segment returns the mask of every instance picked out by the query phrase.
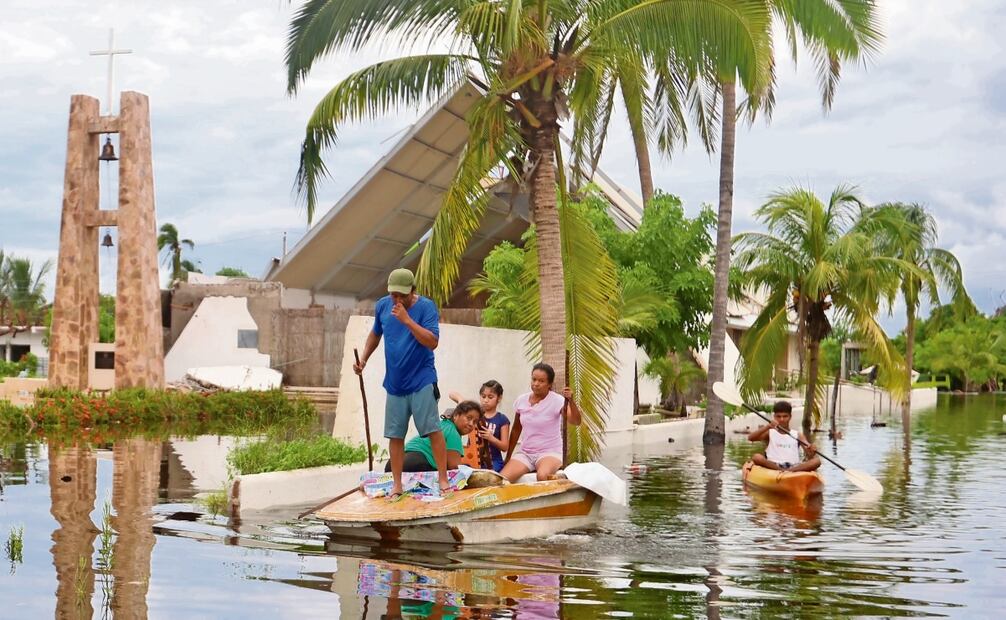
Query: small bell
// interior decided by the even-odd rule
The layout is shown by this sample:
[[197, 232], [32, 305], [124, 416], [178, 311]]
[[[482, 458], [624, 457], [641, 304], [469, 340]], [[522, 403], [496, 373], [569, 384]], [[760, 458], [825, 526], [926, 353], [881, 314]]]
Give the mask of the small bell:
[[106, 143], [103, 145], [101, 153], [99, 157], [99, 161], [117, 161], [118, 159], [115, 153], [114, 146], [111, 141], [110, 136], [106, 136]]
[[[103, 238], [101, 245], [102, 247], [111, 248], [115, 245], [114, 244], [110, 232], [106, 230], [106, 232]], [[114, 152], [113, 155], [114, 158]]]

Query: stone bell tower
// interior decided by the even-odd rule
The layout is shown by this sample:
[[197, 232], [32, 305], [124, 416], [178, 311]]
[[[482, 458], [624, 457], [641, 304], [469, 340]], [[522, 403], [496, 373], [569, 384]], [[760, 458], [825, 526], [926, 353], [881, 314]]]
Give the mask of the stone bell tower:
[[[51, 331], [49, 385], [84, 390], [88, 388], [91, 346], [98, 342], [99, 274], [98, 269], [99, 227], [118, 227], [119, 236], [116, 305], [116, 338], [114, 356], [115, 388], [141, 387], [162, 388], [164, 383], [163, 348], [156, 238], [156, 223], [148, 97], [140, 93], [128, 91], [121, 93], [119, 115], [101, 115], [97, 98], [75, 94], [71, 98], [58, 262]], [[117, 133], [120, 145], [118, 210], [99, 209], [99, 135]]]

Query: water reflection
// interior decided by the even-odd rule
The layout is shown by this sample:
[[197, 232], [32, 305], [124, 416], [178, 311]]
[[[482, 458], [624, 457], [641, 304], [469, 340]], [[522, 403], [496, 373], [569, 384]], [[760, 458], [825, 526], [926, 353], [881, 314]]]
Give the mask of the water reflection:
[[157, 502], [161, 463], [161, 442], [142, 439], [131, 439], [117, 443], [113, 449], [114, 465], [112, 503], [115, 513], [110, 522], [118, 535], [114, 545], [114, 558], [112, 570], [114, 585], [111, 607], [117, 617], [145, 618], [147, 614], [146, 598], [150, 580], [152, 552], [155, 544], [151, 508]]
[[152, 552], [155, 544], [151, 508], [157, 502], [161, 459], [161, 443], [143, 439], [129, 439], [116, 444], [112, 451], [114, 471], [111, 498], [112, 513], [109, 523], [114, 540], [107, 549], [96, 549], [95, 544], [102, 529], [90, 517], [96, 508], [97, 490], [97, 456], [94, 448], [78, 446], [66, 447], [52, 446], [49, 452], [49, 483], [52, 515], [59, 525], [53, 533], [52, 555], [57, 577], [56, 618], [89, 618], [93, 616], [96, 580], [100, 581], [100, 602], [103, 618], [111, 612], [118, 618], [147, 618], [146, 598], [150, 580]]
[[[109, 615], [125, 617], [310, 617], [385, 618], [422, 616], [439, 617], [595, 618], [605, 616], [716, 618], [914, 616], [992, 617], [1006, 606], [1002, 584], [1006, 578], [1006, 504], [997, 472], [1006, 468], [1006, 442], [1001, 408], [992, 398], [943, 400], [936, 411], [913, 414], [908, 434], [895, 415], [888, 427], [871, 429], [869, 417], [846, 416], [838, 420], [844, 435], [832, 448], [841, 463], [876, 474], [887, 490], [881, 498], [862, 499], [837, 469], [825, 466], [826, 491], [817, 503], [798, 504], [743, 489], [739, 468], [754, 447], [734, 436], [724, 451], [675, 445], [645, 463], [647, 471], [630, 477], [630, 507], [603, 511], [600, 527], [518, 545], [443, 548], [391, 546], [330, 539], [323, 524], [293, 521], [296, 510], [248, 518], [239, 527], [184, 501], [208, 470], [193, 450], [199, 445], [224, 457], [219, 439], [209, 437], [177, 447], [140, 439], [118, 441], [110, 450], [52, 446], [46, 473], [44, 455], [22, 447], [4, 447], [3, 455], [24, 455], [0, 463], [7, 486], [0, 501], [0, 533], [19, 523], [26, 523], [25, 562], [15, 575], [0, 580], [0, 595], [6, 600], [32, 600], [31, 613], [11, 613], [20, 617], [82, 617]], [[113, 505], [114, 558], [107, 608], [102, 595], [98, 529], [106, 497]], [[57, 577], [56, 600], [52, 602], [52, 573]]]
[[49, 483], [51, 498], [51, 513], [59, 525], [52, 535], [52, 554], [57, 576], [56, 609], [56, 618], [89, 618], [93, 615], [92, 598], [95, 582], [95, 573], [91, 562], [98, 530], [90, 518], [96, 500], [96, 456], [94, 451], [87, 447], [54, 447], [49, 450]]

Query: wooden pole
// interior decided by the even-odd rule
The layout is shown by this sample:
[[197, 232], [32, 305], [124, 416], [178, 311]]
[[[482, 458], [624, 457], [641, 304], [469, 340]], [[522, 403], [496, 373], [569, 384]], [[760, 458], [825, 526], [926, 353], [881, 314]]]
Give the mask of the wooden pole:
[[[363, 376], [358, 374], [363, 407], [368, 458], [368, 466], [370, 471], [374, 470], [373, 456], [369, 420], [368, 408]], [[360, 365], [360, 358], [357, 349], [354, 348], [354, 354], [357, 365]]]

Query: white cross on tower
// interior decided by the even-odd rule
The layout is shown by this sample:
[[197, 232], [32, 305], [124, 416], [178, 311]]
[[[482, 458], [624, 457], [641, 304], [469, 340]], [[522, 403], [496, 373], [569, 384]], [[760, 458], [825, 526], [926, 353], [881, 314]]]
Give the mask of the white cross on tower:
[[112, 112], [114, 69], [114, 55], [128, 54], [132, 53], [132, 49], [122, 49], [118, 50], [114, 48], [114, 29], [109, 29], [109, 42], [107, 50], [99, 50], [91, 51], [89, 54], [93, 56], [108, 55], [108, 87], [106, 103], [107, 103], [107, 114], [111, 116]]

